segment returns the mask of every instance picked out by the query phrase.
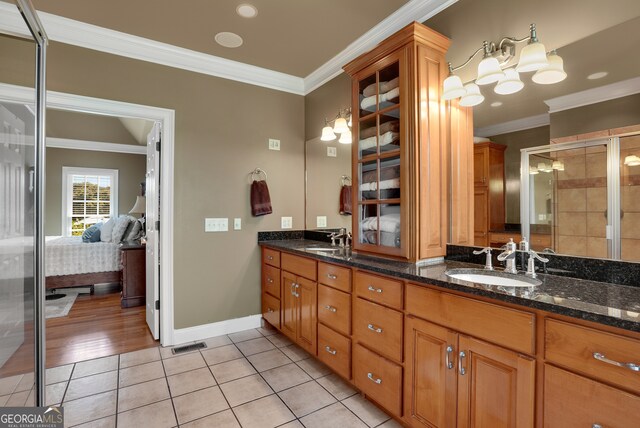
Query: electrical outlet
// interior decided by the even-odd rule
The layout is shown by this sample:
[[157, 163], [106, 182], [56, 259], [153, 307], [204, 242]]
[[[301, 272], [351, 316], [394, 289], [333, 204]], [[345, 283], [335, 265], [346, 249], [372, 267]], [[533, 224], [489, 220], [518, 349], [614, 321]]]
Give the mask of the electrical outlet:
[[281, 228], [284, 229], [291, 229], [292, 227], [292, 217], [281, 217]]
[[317, 223], [316, 227], [321, 228], [327, 227], [327, 217], [325, 216], [317, 216]]
[[328, 146], [327, 149], [327, 156], [330, 157], [337, 157], [337, 148], [335, 147]]
[[234, 218], [234, 230], [241, 230], [241, 218]]
[[221, 232], [228, 231], [228, 218], [205, 218], [205, 232]]
[[276, 139], [271, 139], [271, 137], [268, 141], [270, 151], [271, 150], [275, 150], [279, 151], [280, 149], [280, 140]]

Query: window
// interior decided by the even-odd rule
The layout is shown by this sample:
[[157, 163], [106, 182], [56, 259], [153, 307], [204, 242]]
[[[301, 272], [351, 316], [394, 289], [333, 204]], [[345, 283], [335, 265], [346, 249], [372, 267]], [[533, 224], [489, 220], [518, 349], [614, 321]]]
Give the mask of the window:
[[63, 167], [62, 218], [62, 231], [64, 236], [74, 236], [81, 235], [85, 229], [94, 224], [108, 219], [116, 215], [117, 211], [118, 177], [118, 170], [70, 167]]

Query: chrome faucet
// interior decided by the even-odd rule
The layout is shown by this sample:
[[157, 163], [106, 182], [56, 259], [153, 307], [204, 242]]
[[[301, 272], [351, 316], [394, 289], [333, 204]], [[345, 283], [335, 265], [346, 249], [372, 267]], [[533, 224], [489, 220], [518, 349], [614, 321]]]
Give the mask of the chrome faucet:
[[329, 237], [330, 237], [332, 241], [331, 245], [336, 247], [336, 243], [335, 240], [338, 239], [338, 244], [337, 244], [340, 248], [344, 248], [345, 246], [345, 237], [348, 242], [351, 238], [350, 237], [350, 233], [347, 233], [345, 228], [340, 228], [339, 232], [335, 232], [330, 234]]
[[530, 249], [528, 253], [529, 255], [527, 270], [526, 275], [536, 279], [537, 275], [535, 271], [535, 259], [537, 259], [543, 263], [546, 263], [550, 260], [541, 256], [536, 252]]
[[473, 254], [478, 255], [483, 254], [481, 253], [486, 253], [486, 260], [484, 268], [486, 270], [490, 270], [490, 271], [494, 270], [492, 263], [491, 248], [487, 247], [480, 250], [474, 251], [473, 250]]
[[511, 237], [510, 240], [506, 245], [506, 250], [496, 257], [500, 261], [506, 261], [505, 272], [515, 274], [517, 274], [516, 261], [517, 249], [516, 244]]

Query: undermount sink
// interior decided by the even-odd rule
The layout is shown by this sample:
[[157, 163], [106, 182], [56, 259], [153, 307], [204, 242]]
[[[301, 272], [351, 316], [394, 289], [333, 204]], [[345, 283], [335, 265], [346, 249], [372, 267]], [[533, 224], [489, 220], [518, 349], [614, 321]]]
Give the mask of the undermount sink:
[[318, 252], [337, 252], [341, 250], [343, 248], [337, 247], [308, 247], [304, 248], [305, 251]]
[[467, 269], [452, 269], [444, 273], [451, 278], [457, 279], [463, 281], [487, 285], [491, 285], [507, 287], [528, 287], [540, 285], [542, 282], [536, 279], [507, 273], [478, 269], [469, 268]]

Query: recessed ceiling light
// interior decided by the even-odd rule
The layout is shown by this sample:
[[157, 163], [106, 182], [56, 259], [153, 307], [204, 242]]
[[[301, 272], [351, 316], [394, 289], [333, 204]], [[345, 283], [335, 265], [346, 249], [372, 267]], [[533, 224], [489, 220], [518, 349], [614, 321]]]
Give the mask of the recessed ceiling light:
[[215, 35], [215, 41], [219, 44], [224, 47], [231, 48], [237, 48], [243, 44], [243, 39], [238, 35], [234, 33], [230, 32], [220, 32]]
[[499, 101], [495, 101], [490, 104], [491, 107], [498, 107], [502, 105], [503, 103]]
[[240, 4], [236, 9], [237, 14], [242, 17], [245, 18], [253, 18], [258, 15], [258, 11], [256, 7], [250, 4]]
[[604, 71], [600, 72], [598, 72], [591, 74], [588, 77], [587, 75], [587, 79], [591, 80], [595, 80], [603, 78], [608, 75], [608, 72]]

